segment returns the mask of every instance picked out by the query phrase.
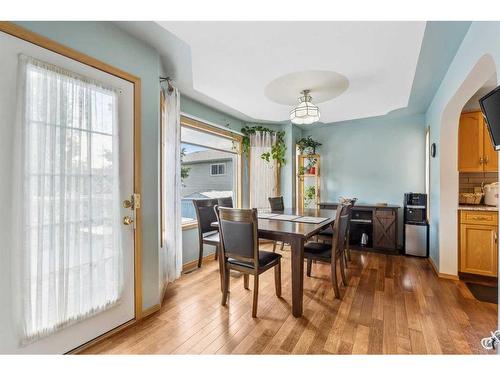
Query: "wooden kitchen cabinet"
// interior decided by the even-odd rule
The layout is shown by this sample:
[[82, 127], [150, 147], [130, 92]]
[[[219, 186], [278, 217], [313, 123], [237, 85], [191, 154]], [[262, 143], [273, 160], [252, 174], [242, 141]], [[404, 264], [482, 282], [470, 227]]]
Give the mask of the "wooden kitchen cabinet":
[[[483, 118], [483, 137], [484, 143], [483, 150], [484, 160], [485, 162], [483, 166], [484, 168], [484, 172], [498, 172], [498, 152], [494, 148], [486, 123]], [[482, 113], [481, 116], [482, 118]]]
[[461, 172], [489, 172], [498, 170], [498, 154], [494, 149], [483, 117], [481, 111], [462, 113], [460, 117], [459, 128], [458, 155], [458, 170]]
[[460, 216], [460, 272], [479, 275], [496, 277], [498, 273], [498, 215], [496, 212], [482, 211], [468, 211], [462, 210]]

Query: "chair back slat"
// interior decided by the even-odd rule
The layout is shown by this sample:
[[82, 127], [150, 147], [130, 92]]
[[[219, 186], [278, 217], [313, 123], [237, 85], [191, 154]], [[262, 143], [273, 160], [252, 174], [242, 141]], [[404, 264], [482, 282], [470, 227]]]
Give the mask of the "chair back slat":
[[224, 257], [232, 258], [249, 262], [255, 267], [258, 267], [259, 250], [258, 249], [258, 221], [256, 209], [238, 209], [222, 207], [217, 207], [218, 212], [219, 228], [221, 240], [222, 253]]
[[349, 212], [348, 210], [349, 216], [349, 223], [352, 217], [353, 208], [357, 200], [357, 198], [351, 198], [344, 201], [347, 203], [349, 203], [350, 207]]
[[332, 262], [335, 262], [336, 258], [344, 251], [346, 244], [346, 240], [347, 232], [349, 224], [349, 217], [351, 214], [352, 207], [351, 203], [341, 203], [337, 208], [336, 216], [333, 228], [332, 249]]
[[195, 199], [191, 202], [193, 202], [198, 223], [198, 228], [200, 235], [209, 232], [213, 232], [215, 229], [211, 225], [213, 222], [218, 221], [214, 210], [214, 206], [218, 204], [218, 199]]
[[284, 211], [284, 205], [283, 196], [278, 196], [280, 197], [270, 197], [268, 198], [270, 205], [271, 211]]
[[[352, 198], [348, 200], [349, 205], [348, 212], [348, 224], [346, 236], [346, 241], [349, 241], [350, 239], [350, 230], [351, 222], [353, 211], [354, 206], [357, 200], [357, 198]], [[348, 242], [347, 244], [346, 242], [346, 246], [349, 246]]]

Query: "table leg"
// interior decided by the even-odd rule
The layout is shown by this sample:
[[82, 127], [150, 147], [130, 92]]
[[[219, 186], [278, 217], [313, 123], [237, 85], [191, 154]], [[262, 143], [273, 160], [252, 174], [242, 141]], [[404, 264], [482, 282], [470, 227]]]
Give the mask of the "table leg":
[[294, 317], [301, 317], [303, 312], [303, 298], [304, 258], [303, 254], [304, 248], [304, 240], [299, 237], [293, 237], [290, 242], [291, 248], [291, 263], [292, 285], [292, 312]]

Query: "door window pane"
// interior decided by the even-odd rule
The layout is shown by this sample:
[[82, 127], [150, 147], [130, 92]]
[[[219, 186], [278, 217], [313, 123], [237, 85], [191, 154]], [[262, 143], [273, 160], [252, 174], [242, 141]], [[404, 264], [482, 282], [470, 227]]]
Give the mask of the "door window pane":
[[120, 299], [123, 279], [119, 195], [118, 120], [118, 99], [115, 91], [100, 84], [44, 62], [21, 56], [21, 65], [25, 80], [24, 91], [22, 96], [23, 118], [22, 150], [24, 157], [20, 194], [22, 205], [21, 229], [19, 233], [21, 246], [20, 256], [22, 265], [21, 279], [23, 340], [29, 342], [109, 308]]

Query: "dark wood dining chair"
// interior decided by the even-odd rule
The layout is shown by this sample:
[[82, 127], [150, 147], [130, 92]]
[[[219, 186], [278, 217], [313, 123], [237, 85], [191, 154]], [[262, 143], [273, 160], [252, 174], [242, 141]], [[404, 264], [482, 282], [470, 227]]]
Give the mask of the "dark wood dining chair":
[[312, 269], [312, 262], [317, 261], [331, 264], [331, 279], [336, 298], [340, 298], [340, 293], [337, 276], [337, 264], [339, 264], [343, 284], [347, 287], [347, 280], [345, 271], [346, 265], [345, 251], [347, 230], [349, 219], [349, 211], [353, 209], [350, 203], [341, 203], [337, 208], [336, 217], [333, 224], [332, 239], [331, 244], [320, 242], [309, 242], [304, 245], [304, 257], [307, 261], [307, 276], [311, 277]]
[[[280, 196], [276, 197], [268, 197], [269, 205], [270, 203], [270, 208], [272, 212], [277, 212], [284, 211], [284, 203], [283, 196]], [[278, 241], [273, 241], [273, 252], [275, 252]], [[284, 242], [280, 242], [280, 251], [282, 251], [284, 247]]]
[[[351, 208], [350, 213], [346, 237], [346, 249], [345, 253], [347, 260], [351, 261], [350, 242], [350, 230], [352, 214], [353, 210], [352, 210], [358, 198], [351, 198], [349, 199], [343, 199], [342, 202], [351, 204]], [[324, 230], [320, 232], [317, 238], [320, 241], [327, 242], [331, 242], [333, 234], [333, 228], [330, 226]]]
[[268, 200], [270, 205], [271, 211], [284, 211], [284, 203], [283, 196], [280, 196], [276, 197], [268, 197]]
[[276, 253], [259, 250], [257, 209], [237, 209], [218, 207], [218, 213], [219, 227], [221, 239], [221, 254], [224, 266], [223, 271], [224, 280], [223, 287], [222, 305], [225, 306], [227, 302], [230, 285], [230, 270], [236, 270], [244, 274], [244, 287], [248, 290], [249, 280], [249, 275], [253, 275], [254, 281], [252, 316], [256, 318], [257, 314], [259, 279], [259, 275], [271, 268], [274, 268], [276, 296], [281, 297], [281, 255]]
[[194, 206], [198, 224], [199, 255], [198, 264], [198, 268], [202, 266], [204, 244], [215, 246], [216, 249], [215, 254], [216, 261], [220, 251], [219, 247], [220, 243], [219, 232], [210, 225], [218, 220], [215, 213], [214, 208], [218, 203], [218, 199], [195, 199], [192, 201]]
[[232, 197], [222, 197], [224, 198], [219, 198], [217, 199], [218, 203], [217, 203], [219, 207], [222, 207], [233, 208], [233, 201]]
[[351, 261], [350, 240], [350, 236], [351, 222], [353, 210], [355, 204], [357, 200], [357, 198], [352, 198], [348, 200], [348, 202], [351, 206], [349, 211], [348, 224], [346, 238], [346, 249], [345, 253], [348, 261]]

